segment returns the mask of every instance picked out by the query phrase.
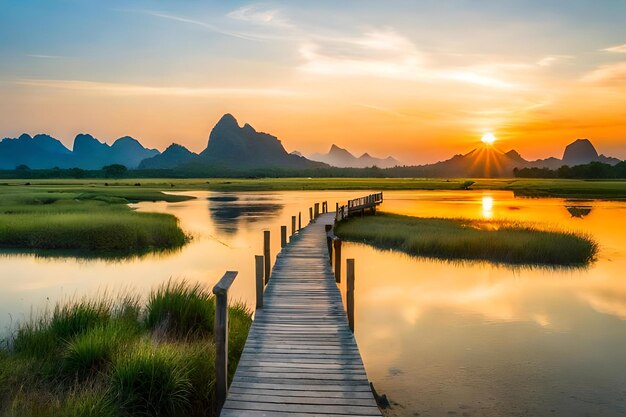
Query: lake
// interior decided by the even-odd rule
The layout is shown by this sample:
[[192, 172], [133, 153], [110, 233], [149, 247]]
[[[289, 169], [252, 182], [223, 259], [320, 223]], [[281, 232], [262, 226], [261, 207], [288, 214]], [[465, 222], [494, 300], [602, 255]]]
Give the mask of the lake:
[[[361, 244], [344, 244], [343, 255], [356, 260], [356, 336], [369, 377], [379, 392], [387, 394], [394, 405], [388, 416], [618, 416], [626, 413], [626, 202], [571, 202], [561, 199], [521, 199], [503, 191], [386, 191], [382, 210], [419, 216], [507, 219], [535, 223], [539, 226], [588, 233], [600, 243], [599, 259], [586, 269], [562, 269], [509, 267], [482, 262], [453, 262], [413, 258], [400, 253], [377, 250]], [[123, 260], [91, 260], [4, 253], [0, 258], [0, 327], [5, 334], [31, 315], [51, 308], [58, 299], [131, 290], [145, 296], [150, 289], [172, 277], [213, 285], [226, 270], [239, 270], [230, 298], [254, 305], [254, 254], [262, 254], [262, 230], [272, 230], [272, 256], [280, 247], [280, 225], [291, 225], [291, 216], [301, 212], [303, 225], [308, 222], [308, 208], [315, 202], [328, 201], [331, 211], [337, 202], [365, 195], [366, 191], [334, 192], [305, 192], [230, 193], [188, 192], [198, 199], [177, 203], [142, 203], [133, 205], [137, 210], [167, 212], [179, 217], [182, 228], [194, 238], [179, 251]]]

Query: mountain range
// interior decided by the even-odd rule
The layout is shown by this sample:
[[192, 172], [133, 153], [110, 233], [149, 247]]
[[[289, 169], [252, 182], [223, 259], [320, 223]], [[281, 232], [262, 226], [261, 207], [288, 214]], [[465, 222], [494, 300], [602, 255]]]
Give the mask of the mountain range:
[[360, 157], [356, 157], [346, 149], [345, 149], [333, 144], [327, 154], [316, 153], [309, 156], [309, 159], [316, 161], [322, 162], [335, 167], [340, 167], [363, 168], [375, 166], [382, 168], [388, 168], [402, 165], [399, 161], [390, 156], [386, 158], [379, 158], [373, 157], [366, 153], [362, 154]]
[[74, 141], [73, 150], [69, 150], [58, 140], [48, 135], [39, 134], [32, 137], [27, 134], [23, 134], [16, 138], [6, 138], [0, 141], [0, 169], [12, 169], [20, 165], [25, 165], [32, 169], [46, 169], [55, 167], [66, 168], [100, 169], [104, 166], [112, 164], [122, 164], [129, 168], [137, 168], [142, 160], [159, 154], [158, 150], [145, 148], [137, 140], [127, 136], [118, 139], [111, 145], [99, 141], [89, 134], [78, 134]]
[[311, 155], [308, 159], [298, 152], [288, 153], [278, 138], [268, 133], [259, 132], [247, 123], [241, 126], [231, 114], [225, 114], [212, 129], [205, 149], [197, 154], [178, 144], [172, 144], [162, 153], [155, 149], [148, 149], [135, 139], [127, 136], [118, 139], [110, 146], [87, 134], [76, 135], [71, 151], [58, 140], [48, 135], [40, 134], [33, 136], [23, 134], [17, 138], [6, 138], [0, 141], [0, 169], [14, 169], [21, 164], [33, 169], [65, 168], [100, 169], [105, 165], [121, 164], [131, 169], [164, 169], [201, 172], [205, 168], [248, 169], [285, 168], [298, 170], [317, 169], [327, 169], [331, 166], [361, 168], [376, 166], [380, 168], [409, 168], [421, 175], [451, 177], [511, 177], [514, 168], [534, 167], [555, 169], [563, 165], [576, 165], [597, 161], [615, 165], [620, 159], [600, 155], [588, 139], [579, 139], [566, 146], [561, 160], [555, 157], [533, 161], [526, 160], [515, 150], [504, 152], [491, 145], [483, 145], [465, 154], [458, 154], [447, 160], [431, 164], [408, 167], [399, 167], [400, 162], [393, 158], [375, 158], [366, 153], [357, 158], [346, 149], [332, 145], [328, 153]]
[[565, 147], [562, 160], [554, 157], [532, 161], [526, 160], [515, 150], [504, 152], [491, 145], [482, 145], [465, 154], [458, 154], [447, 160], [425, 165], [418, 166], [425, 171], [425, 175], [449, 177], [511, 177], [514, 168], [543, 168], [556, 169], [564, 165], [572, 166], [594, 162], [601, 162], [614, 165], [621, 161], [616, 158], [599, 155], [592, 143], [587, 139], [578, 139]]

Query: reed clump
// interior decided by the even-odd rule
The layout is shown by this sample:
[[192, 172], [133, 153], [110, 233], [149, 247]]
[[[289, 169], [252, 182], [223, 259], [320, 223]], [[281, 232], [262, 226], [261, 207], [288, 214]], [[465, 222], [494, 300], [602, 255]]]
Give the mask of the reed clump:
[[149, 200], [158, 198], [168, 200], [172, 197], [155, 191], [109, 193], [102, 191], [83, 192], [47, 191], [32, 189], [12, 189], [3, 193], [0, 202], [0, 249], [43, 250], [66, 251], [81, 255], [110, 257], [139, 255], [147, 252], [179, 248], [187, 242], [188, 238], [179, 226], [177, 218], [169, 214], [136, 212], [129, 207], [128, 203], [143, 199]]
[[340, 223], [335, 230], [340, 237], [352, 241], [363, 242], [379, 248], [399, 250], [410, 255], [459, 260], [483, 260], [508, 264], [546, 265], [555, 266], [582, 266], [588, 264], [594, 260], [598, 250], [598, 244], [590, 237], [570, 232], [551, 230], [541, 230], [532, 225], [502, 221], [434, 218], [421, 218], [384, 213], [380, 213], [375, 216], [351, 219]]
[[[145, 304], [140, 302], [138, 298], [127, 294], [114, 299], [106, 296], [95, 299], [71, 300], [57, 305], [50, 313], [40, 315], [19, 326], [9, 342], [0, 349], [0, 416], [15, 416], [188, 416], [211, 415], [214, 400], [215, 350], [212, 321], [215, 315], [213, 298], [206, 287], [181, 281], [169, 281], [154, 289]], [[231, 378], [241, 354], [251, 323], [251, 312], [240, 303], [229, 308], [230, 321], [229, 354]]]

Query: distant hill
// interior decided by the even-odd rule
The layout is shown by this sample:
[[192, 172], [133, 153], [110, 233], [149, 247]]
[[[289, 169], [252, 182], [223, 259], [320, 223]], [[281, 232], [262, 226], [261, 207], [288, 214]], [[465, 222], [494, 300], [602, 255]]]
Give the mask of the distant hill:
[[[400, 166], [400, 162], [391, 157], [385, 159], [373, 157], [366, 153], [357, 158], [349, 151], [333, 144], [327, 154], [313, 154], [309, 160], [296, 151], [288, 153], [278, 138], [270, 134], [256, 131], [251, 125], [245, 124], [241, 127], [231, 114], [225, 114], [211, 130], [206, 148], [199, 155], [178, 144], [172, 144], [161, 154], [157, 149], [146, 149], [137, 139], [127, 136], [117, 139], [111, 146], [87, 134], [76, 135], [71, 151], [58, 140], [48, 135], [40, 134], [33, 136], [23, 134], [17, 138], [6, 138], [0, 141], [0, 169], [12, 170], [21, 165], [25, 165], [32, 169], [71, 168], [98, 170], [106, 165], [121, 164], [130, 169], [164, 169], [180, 171], [181, 175], [200, 175], [207, 172], [216, 173], [255, 170], [264, 175], [290, 170], [295, 175], [305, 175], [312, 170], [330, 170], [330, 166], [344, 168], [343, 175], [357, 175], [349, 169], [368, 168], [379, 176], [382, 168], [393, 175], [447, 177], [512, 177], [514, 168], [542, 168], [557, 169], [564, 165], [572, 166], [598, 162], [614, 165], [621, 160], [599, 154], [589, 139], [578, 139], [565, 147], [562, 159], [554, 157], [532, 161], [525, 160], [515, 149], [504, 153], [492, 145], [482, 145], [465, 154], [458, 154], [447, 160], [419, 166]], [[332, 176], [338, 172], [325, 171]]]
[[332, 166], [339, 167], [343, 167], [362, 168], [376, 166], [380, 168], [387, 168], [401, 165], [399, 161], [390, 156], [386, 158], [378, 158], [370, 156], [367, 152], [359, 157], [355, 156], [346, 149], [345, 149], [333, 144], [327, 154], [318, 153], [314, 154], [309, 157], [312, 160], [326, 163]]
[[181, 145], [173, 143], [162, 153], [143, 160], [139, 165], [139, 169], [171, 169], [189, 163], [199, 156], [189, 150]]
[[430, 175], [449, 177], [457, 176], [462, 177], [508, 177], [512, 176], [514, 168], [546, 168], [555, 169], [565, 165], [571, 166], [585, 164], [592, 162], [601, 162], [614, 165], [621, 161], [616, 158], [599, 155], [591, 142], [587, 139], [579, 139], [566, 146], [562, 160], [554, 157], [540, 160], [530, 161], [525, 159], [515, 150], [511, 150], [505, 153], [490, 145], [483, 145], [464, 155], [456, 155], [451, 159], [432, 164], [418, 166]]
[[5, 138], [0, 141], [0, 169], [13, 169], [20, 165], [25, 165], [33, 169], [39, 169], [56, 167], [63, 168], [68, 168], [73, 166], [73, 157], [72, 152], [68, 149], [58, 140], [48, 135], [39, 134], [32, 137], [27, 134], [23, 134], [16, 138]]
[[211, 131], [207, 147], [192, 163], [196, 167], [203, 165], [222, 165], [235, 168], [277, 167], [284, 168], [296, 168], [300, 169], [322, 167], [326, 165], [311, 161], [301, 156], [290, 154], [286, 151], [280, 141], [276, 137], [266, 133], [258, 132], [249, 124], [240, 127], [236, 119], [230, 114], [225, 114], [218, 122]]
[[463, 155], [459, 154], [447, 160], [432, 164], [419, 166], [433, 176], [452, 177], [503, 177], [512, 176], [513, 168], [526, 163], [517, 152], [513, 150], [505, 153], [492, 146], [486, 145], [483, 145]]
[[25, 133], [17, 138], [6, 138], [0, 141], [0, 169], [13, 169], [19, 165], [25, 165], [32, 169], [44, 169], [56, 167], [65, 168], [99, 169], [106, 165], [115, 164], [122, 164], [129, 168], [136, 168], [143, 159], [152, 157], [158, 154], [158, 150], [145, 148], [136, 140], [128, 136], [118, 139], [110, 146], [97, 140], [93, 136], [86, 134], [80, 134], [76, 136], [72, 152], [68, 149], [58, 140], [48, 135], [39, 134], [31, 137]]

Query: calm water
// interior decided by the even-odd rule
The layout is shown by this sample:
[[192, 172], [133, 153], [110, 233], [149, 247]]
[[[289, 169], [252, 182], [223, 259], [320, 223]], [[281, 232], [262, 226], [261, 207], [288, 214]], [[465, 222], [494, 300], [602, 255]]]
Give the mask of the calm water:
[[[586, 269], [568, 270], [510, 268], [477, 262], [463, 264], [411, 258], [394, 252], [376, 250], [363, 245], [345, 244], [344, 256], [356, 258], [356, 335], [369, 376], [379, 391], [387, 394], [395, 405], [389, 415], [410, 416], [626, 416], [626, 221], [626, 203], [600, 202], [571, 203], [560, 199], [515, 199], [509, 192], [418, 192], [385, 192], [384, 210], [422, 216], [485, 218], [530, 221], [553, 228], [580, 231], [592, 235], [601, 245], [598, 261]], [[135, 206], [140, 210], [169, 212], [180, 218], [182, 227], [195, 238], [181, 251], [119, 262], [35, 257], [31, 255], [6, 255], [0, 259], [0, 325], [3, 329], [62, 298], [130, 288], [142, 294], [171, 277], [214, 284], [228, 268], [241, 272], [232, 289], [233, 297], [253, 304], [253, 255], [261, 253], [262, 229], [272, 229], [273, 254], [279, 249], [279, 225], [291, 225], [291, 215], [302, 212], [303, 224], [308, 221], [308, 207], [315, 201], [327, 200], [331, 209], [335, 203], [367, 193], [357, 192], [193, 193], [198, 199], [182, 203], [142, 203]]]

